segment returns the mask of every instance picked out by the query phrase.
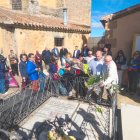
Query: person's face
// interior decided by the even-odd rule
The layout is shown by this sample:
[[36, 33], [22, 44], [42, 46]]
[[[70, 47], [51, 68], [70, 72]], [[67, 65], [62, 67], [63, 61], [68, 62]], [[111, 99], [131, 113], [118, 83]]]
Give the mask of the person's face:
[[119, 53], [119, 56], [122, 56], [122, 53]]
[[79, 57], [79, 60], [82, 61], [83, 61], [83, 57]]
[[27, 57], [25, 56], [23, 56], [22, 58], [22, 62], [23, 60], [24, 62], [27, 61]]
[[106, 65], [109, 65], [111, 61], [112, 60], [107, 59], [106, 57], [105, 60], [104, 60]]
[[78, 47], [75, 47], [75, 50], [78, 50]]
[[92, 52], [90, 50], [88, 53], [89, 58], [90, 57], [92, 57]]
[[107, 52], [108, 50], [108, 48], [104, 48], [104, 51]]
[[96, 52], [96, 56], [97, 60], [101, 60], [102, 59], [102, 55], [101, 52]]
[[14, 51], [12, 50], [9, 52], [12, 54], [14, 54]]
[[29, 59], [34, 62], [35, 62], [35, 57], [36, 56], [32, 55], [31, 56]]

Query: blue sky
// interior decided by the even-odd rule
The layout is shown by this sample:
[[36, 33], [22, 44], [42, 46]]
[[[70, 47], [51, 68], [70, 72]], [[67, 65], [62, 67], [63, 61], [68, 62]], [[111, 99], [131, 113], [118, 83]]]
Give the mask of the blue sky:
[[101, 17], [107, 15], [124, 9], [137, 4], [140, 4], [140, 0], [92, 0], [92, 4], [91, 19], [91, 27], [92, 31], [91, 32], [91, 36], [95, 37], [100, 36], [102, 36], [104, 32], [104, 29], [101, 23], [100, 22]]

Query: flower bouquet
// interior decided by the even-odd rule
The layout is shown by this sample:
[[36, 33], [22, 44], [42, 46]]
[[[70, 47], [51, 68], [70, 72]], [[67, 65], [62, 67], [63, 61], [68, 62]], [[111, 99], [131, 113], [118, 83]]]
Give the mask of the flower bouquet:
[[85, 86], [88, 88], [90, 88], [99, 83], [102, 79], [102, 77], [98, 75], [93, 75], [89, 77], [87, 81], [86, 83], [85, 81]]

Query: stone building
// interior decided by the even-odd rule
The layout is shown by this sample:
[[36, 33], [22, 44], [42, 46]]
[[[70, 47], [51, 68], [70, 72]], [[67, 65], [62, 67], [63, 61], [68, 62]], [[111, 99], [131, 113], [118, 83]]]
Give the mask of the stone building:
[[68, 48], [69, 51], [72, 52], [74, 47], [77, 45], [82, 48], [83, 43], [86, 43], [89, 36], [90, 30], [90, 22], [91, 4], [91, 0], [78, 0], [74, 1], [68, 0], [29, 0], [5, 0], [0, 2], [0, 49], [6, 57], [9, 53], [9, 50], [12, 49], [19, 55], [23, 49], [28, 53], [31, 52], [35, 53], [36, 50], [42, 51], [45, 47], [52, 48], [55, 44], [59, 49], [63, 45]]
[[116, 56], [116, 53], [121, 49], [123, 50], [127, 58], [129, 58], [132, 53], [132, 50], [133, 42], [135, 34], [140, 34], [140, 4], [133, 6], [118, 12], [107, 16], [103, 17], [101, 21], [106, 31], [105, 34], [104, 43], [107, 44], [111, 44], [113, 53], [113, 56]]

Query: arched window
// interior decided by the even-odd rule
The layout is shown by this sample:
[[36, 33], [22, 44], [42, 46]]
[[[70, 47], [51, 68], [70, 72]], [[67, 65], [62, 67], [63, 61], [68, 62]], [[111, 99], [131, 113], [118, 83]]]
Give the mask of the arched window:
[[12, 9], [15, 10], [22, 10], [22, 4], [21, 0], [12, 0]]

